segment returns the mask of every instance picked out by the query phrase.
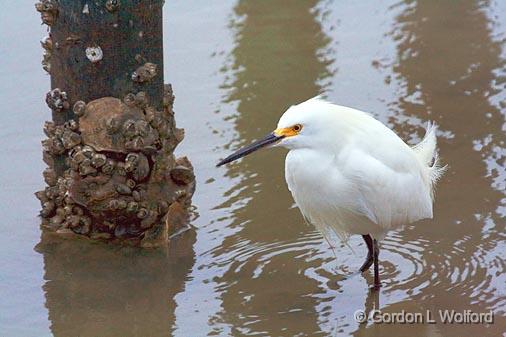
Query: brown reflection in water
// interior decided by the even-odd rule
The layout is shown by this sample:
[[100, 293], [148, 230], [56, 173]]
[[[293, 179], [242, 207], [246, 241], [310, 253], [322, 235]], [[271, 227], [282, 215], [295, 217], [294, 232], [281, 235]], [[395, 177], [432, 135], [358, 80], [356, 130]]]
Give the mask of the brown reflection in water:
[[[496, 322], [486, 330], [483, 325], [438, 325], [433, 326], [407, 325], [374, 325], [356, 332], [357, 336], [379, 333], [383, 335], [443, 335], [447, 336], [476, 335], [499, 335], [505, 322], [499, 311], [504, 312], [504, 284], [501, 285], [501, 276], [504, 272], [504, 261], [498, 246], [504, 239], [505, 222], [497, 212], [505, 193], [493, 187], [493, 176], [487, 176], [486, 160], [495, 160], [500, 167], [500, 160], [494, 152], [494, 147], [504, 148], [504, 135], [501, 129], [504, 121], [501, 111], [489, 101], [497, 91], [492, 85], [498, 79], [493, 70], [504, 68], [505, 60], [500, 58], [501, 44], [492, 39], [489, 20], [484, 11], [489, 2], [464, 0], [460, 1], [406, 1], [406, 8], [397, 18], [396, 28], [393, 33], [394, 39], [398, 39], [398, 61], [393, 67], [394, 74], [406, 83], [407, 96], [417, 93], [423, 103], [417, 103], [400, 98], [398, 105], [407, 116], [416, 116], [424, 120], [434, 120], [446, 131], [450, 131], [453, 136], [449, 139], [440, 138], [440, 151], [444, 161], [451, 166], [438, 188], [434, 219], [403, 230], [401, 237], [392, 236], [384, 242], [385, 248], [413, 263], [415, 272], [407, 278], [387, 286], [387, 292], [402, 291], [412, 295], [409, 300], [399, 302], [382, 309], [389, 312], [409, 311], [414, 312], [430, 310], [436, 315], [438, 309], [472, 310], [476, 312], [496, 311]], [[474, 142], [483, 142], [488, 136], [490, 142], [479, 151], [474, 148]], [[385, 272], [393, 275], [395, 267], [384, 261]], [[423, 251], [409, 249], [410, 242]]]
[[174, 298], [177, 293], [181, 292], [195, 259], [192, 246], [195, 240], [195, 231], [188, 231], [173, 239], [167, 249], [153, 250], [141, 250], [133, 248], [121, 248], [72, 240], [61, 240], [45, 235], [36, 248], [44, 257], [45, 281], [43, 287], [53, 336], [88, 336], [92, 337], [123, 336], [171, 336], [174, 328], [176, 302]]
[[[228, 207], [235, 202], [250, 198], [245, 205], [234, 210], [231, 227], [237, 228], [237, 232], [226, 239], [212, 254], [228, 257], [229, 269], [216, 281], [223, 285], [221, 297], [223, 310], [217, 319], [234, 326], [233, 333], [257, 333], [275, 336], [313, 335], [319, 330], [315, 302], [311, 296], [317, 287], [317, 282], [305, 276], [300, 268], [303, 264], [295, 262], [297, 257], [320, 244], [320, 236], [312, 234], [313, 228], [306, 226], [298, 211], [291, 208], [293, 201], [285, 185], [284, 174], [284, 150], [265, 150], [230, 166], [227, 175], [241, 177], [241, 181], [229, 193], [239, 193], [226, 201], [221, 207]], [[236, 30], [232, 64], [233, 82], [225, 86], [230, 91], [226, 102], [237, 102], [238, 115], [235, 120], [235, 128], [242, 145], [248, 143], [274, 129], [281, 114], [291, 105], [316, 95], [323, 90], [317, 83], [330, 75], [325, 61], [316, 55], [329, 42], [316, 18], [318, 13], [313, 10], [318, 1], [265, 1], [240, 1], [234, 9], [238, 19], [232, 27]]]

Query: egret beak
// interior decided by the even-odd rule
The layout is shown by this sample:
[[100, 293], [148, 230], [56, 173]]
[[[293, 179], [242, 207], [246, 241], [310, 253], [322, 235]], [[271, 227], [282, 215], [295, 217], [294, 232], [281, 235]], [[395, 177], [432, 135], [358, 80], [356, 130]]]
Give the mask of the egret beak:
[[257, 150], [268, 146], [272, 144], [276, 143], [285, 137], [284, 135], [277, 135], [274, 132], [269, 134], [263, 138], [251, 144], [240, 149], [224, 159], [220, 161], [217, 165], [217, 167], [221, 166], [227, 163], [229, 163], [243, 157]]

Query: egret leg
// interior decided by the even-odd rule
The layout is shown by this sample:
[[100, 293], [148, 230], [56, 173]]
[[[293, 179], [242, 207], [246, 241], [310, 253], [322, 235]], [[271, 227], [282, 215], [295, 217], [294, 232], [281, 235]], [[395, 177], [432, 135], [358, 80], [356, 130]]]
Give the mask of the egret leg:
[[379, 247], [378, 243], [376, 239], [373, 239], [373, 250], [374, 270], [374, 287], [375, 289], [379, 289], [381, 285], [379, 275]]
[[360, 272], [363, 272], [368, 270], [373, 263], [374, 257], [373, 259], [374, 251], [373, 240], [371, 236], [369, 235], [362, 235], [363, 238], [367, 246], [368, 250], [368, 251], [366, 259], [363, 264], [360, 268]]

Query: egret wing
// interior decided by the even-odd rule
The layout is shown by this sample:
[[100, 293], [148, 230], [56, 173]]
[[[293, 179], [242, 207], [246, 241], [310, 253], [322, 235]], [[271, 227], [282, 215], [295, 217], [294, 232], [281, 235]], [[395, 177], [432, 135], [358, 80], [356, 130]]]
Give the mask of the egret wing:
[[357, 204], [361, 206], [355, 210], [360, 212], [385, 229], [390, 229], [425, 218], [432, 218], [432, 201], [430, 195], [430, 188], [423, 177], [423, 173], [419, 162], [413, 162], [412, 166], [403, 165], [401, 169], [396, 169], [391, 165], [387, 165], [379, 159], [360, 150], [350, 152], [347, 159], [341, 167], [342, 172], [352, 183], [358, 199]]

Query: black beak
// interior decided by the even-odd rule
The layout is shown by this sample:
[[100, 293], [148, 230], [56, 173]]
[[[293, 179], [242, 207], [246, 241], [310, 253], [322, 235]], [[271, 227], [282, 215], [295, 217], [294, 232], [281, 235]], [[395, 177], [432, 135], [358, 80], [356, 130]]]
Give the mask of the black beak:
[[284, 136], [278, 136], [273, 133], [271, 133], [263, 138], [251, 144], [240, 149], [224, 159], [220, 161], [217, 165], [217, 167], [221, 166], [243, 157], [257, 150], [277, 142], [284, 138]]

